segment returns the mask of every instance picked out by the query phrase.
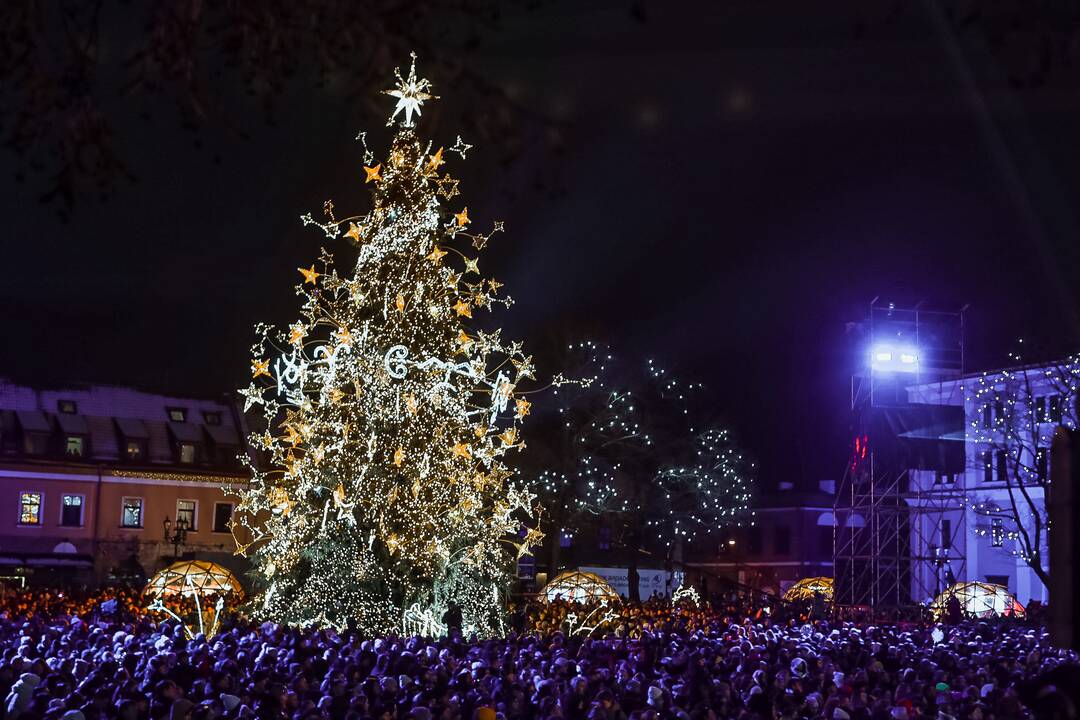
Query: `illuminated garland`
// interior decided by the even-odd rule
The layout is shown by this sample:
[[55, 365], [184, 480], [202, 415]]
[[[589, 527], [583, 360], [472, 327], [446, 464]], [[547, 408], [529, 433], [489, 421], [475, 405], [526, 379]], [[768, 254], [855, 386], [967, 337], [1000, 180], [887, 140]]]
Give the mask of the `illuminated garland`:
[[364, 216], [337, 218], [332, 201], [324, 205], [325, 221], [303, 216], [304, 225], [318, 225], [331, 240], [343, 236], [359, 249], [354, 265], [341, 267], [325, 248], [316, 264], [300, 269], [303, 316], [283, 331], [259, 324], [259, 341], [253, 346], [252, 383], [243, 391], [246, 412], [258, 404], [269, 429], [251, 439], [269, 455], [271, 470], [252, 468], [251, 489], [242, 493], [234, 529], [240, 552], [250, 557], [265, 584], [255, 601], [256, 614], [290, 624], [353, 625], [369, 635], [405, 631], [431, 635], [443, 629], [439, 619], [451, 600], [463, 609], [463, 631], [491, 635], [502, 630], [502, 597], [510, 583], [514, 561], [542, 539], [541, 532], [521, 525], [534, 511], [532, 494], [511, 481], [502, 456], [523, 447], [518, 425], [530, 412], [530, 401], [518, 390], [521, 381], [534, 378], [533, 362], [518, 343], [462, 324], [481, 310], [513, 302], [497, 293], [502, 283], [481, 277], [476, 257], [453, 247], [463, 237], [478, 251], [503, 225], [497, 222], [489, 233], [473, 233], [468, 208], [448, 208], [459, 182], [442, 169], [449, 151], [463, 156], [469, 147], [460, 140], [448, 151], [419, 140], [412, 122], [431, 95], [428, 81], [416, 78], [414, 66], [389, 94], [399, 99], [390, 123], [399, 122], [388, 158], [377, 164], [365, 143], [363, 178], [373, 197], [373, 209]]

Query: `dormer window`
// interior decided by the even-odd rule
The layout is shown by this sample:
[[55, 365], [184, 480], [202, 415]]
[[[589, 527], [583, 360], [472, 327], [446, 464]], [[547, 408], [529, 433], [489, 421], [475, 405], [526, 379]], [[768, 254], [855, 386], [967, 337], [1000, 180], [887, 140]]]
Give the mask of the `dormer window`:
[[187, 410], [184, 408], [174, 407], [166, 408], [170, 422], [186, 422], [187, 418]]
[[220, 426], [222, 423], [222, 415], [220, 411], [204, 411], [203, 416], [205, 424], [209, 426]]
[[80, 436], [68, 436], [65, 440], [65, 454], [74, 457], [82, 457], [84, 454], [84, 438]]
[[197, 451], [196, 453], [197, 444], [190, 442], [181, 442], [177, 444], [178, 461], [182, 464], [194, 464], [196, 461]]
[[77, 403], [73, 400], [65, 400], [63, 399], [58, 401], [57, 406], [58, 413], [69, 414], [78, 414]]

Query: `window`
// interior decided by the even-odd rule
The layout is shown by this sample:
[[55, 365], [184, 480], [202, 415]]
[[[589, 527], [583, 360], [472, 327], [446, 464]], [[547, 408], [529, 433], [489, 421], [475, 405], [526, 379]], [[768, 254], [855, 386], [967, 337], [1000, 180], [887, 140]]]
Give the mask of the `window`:
[[214, 508], [213, 532], [218, 533], [230, 533], [231, 518], [234, 507], [232, 503], [224, 502], [216, 502]]
[[1004, 543], [1005, 535], [1003, 520], [996, 517], [991, 519], [991, 541], [992, 547], [1003, 547]]
[[786, 555], [790, 553], [791, 547], [791, 528], [785, 525], [775, 527], [774, 542], [774, 550], [777, 555]]
[[777, 527], [777, 532], [773, 537], [774, 550], [777, 555], [786, 555], [792, 552], [792, 529], [783, 524]]
[[178, 443], [178, 459], [180, 463], [187, 464], [194, 464], [196, 457], [196, 447], [194, 443], [186, 442]]
[[166, 408], [170, 422], [186, 422], [187, 416], [187, 410], [183, 408], [171, 407]]
[[955, 484], [955, 473], [947, 473], [939, 470], [935, 472], [935, 476], [934, 485]]
[[197, 501], [193, 500], [177, 500], [176, 520], [177, 524], [183, 522], [188, 530], [195, 531], [197, 528], [196, 524], [197, 514]]
[[946, 518], [941, 520], [940, 531], [940, 546], [943, 548], [947, 548], [951, 547], [951, 539], [952, 535], [951, 530], [951, 519]]
[[983, 429], [990, 429], [992, 426], [992, 411], [991, 406], [988, 404], [983, 407], [982, 420], [982, 425]]
[[1006, 406], [1001, 396], [999, 395], [995, 397], [994, 404], [994, 412], [995, 418], [999, 423], [1003, 423], [1006, 419], [1005, 415], [1006, 411]]
[[1009, 584], [1009, 575], [986, 575], [986, 583], [997, 584], [1008, 588]]
[[29, 432], [24, 434], [24, 452], [28, 455], [43, 455], [47, 453], [49, 442], [49, 436], [43, 433]]
[[136, 439], [128, 439], [126, 442], [125, 453], [127, 460], [131, 462], [137, 462], [142, 460], [145, 455], [144, 442]]
[[822, 556], [831, 557], [833, 553], [833, 528], [829, 526], [818, 526], [819, 538], [819, 550]]
[[611, 546], [611, 529], [608, 527], [602, 527], [598, 529], [597, 548], [603, 550], [608, 550]]
[[1048, 410], [1049, 422], [1059, 424], [1062, 422], [1062, 414], [1063, 410], [1062, 405], [1062, 399], [1061, 395], [1051, 395], [1048, 400]]
[[62, 400], [64, 399], [58, 401], [57, 406], [58, 412], [65, 414], [77, 414], [77, 403], [72, 400]]
[[220, 426], [222, 423], [222, 414], [218, 411], [204, 411], [203, 416], [205, 424], [209, 426]]
[[84, 496], [76, 494], [62, 494], [60, 525], [66, 527], [83, 527], [83, 518]]
[[1044, 423], [1048, 421], [1046, 397], [1044, 396], [1035, 397], [1034, 410], [1036, 423]]
[[983, 473], [983, 482], [989, 483], [993, 481], [993, 472], [992, 455], [991, 451], [987, 450], [980, 453], [980, 458], [982, 463]]
[[134, 497], [124, 497], [122, 501], [122, 505], [121, 526], [127, 528], [143, 528], [143, 499]]
[[562, 531], [560, 534], [560, 548], [568, 548], [572, 546], [573, 537], [570, 533], [566, 531]]
[[1007, 455], [1005, 450], [998, 450], [996, 454], [996, 471], [997, 469], [996, 478], [999, 482], [1006, 482], [1008, 479], [1008, 468]]
[[748, 550], [750, 554], [757, 555], [761, 555], [763, 548], [763, 534], [761, 526], [754, 525], [749, 529]]
[[65, 443], [65, 454], [69, 456], [78, 457], [82, 457], [84, 453], [84, 438], [80, 436], [67, 436]]
[[1035, 466], [1036, 464], [1036, 479], [1040, 482], [1045, 482], [1048, 478], [1048, 466], [1049, 454], [1047, 448], [1041, 447], [1036, 449]]
[[40, 526], [42, 523], [43, 493], [39, 492], [21, 492], [19, 498], [20, 498], [19, 509], [19, 525], [30, 526]]

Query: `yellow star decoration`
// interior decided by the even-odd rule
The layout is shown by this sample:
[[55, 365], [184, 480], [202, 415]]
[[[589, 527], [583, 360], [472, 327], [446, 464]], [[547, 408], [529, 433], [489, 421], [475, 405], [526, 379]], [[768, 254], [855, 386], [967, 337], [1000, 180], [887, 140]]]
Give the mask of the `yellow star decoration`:
[[459, 227], [463, 227], [470, 222], [468, 214], [468, 208], [466, 207], [459, 213], [453, 214], [456, 220]]
[[418, 411], [418, 404], [415, 395], [409, 392], [405, 397], [407, 409], [410, 414], [415, 416]]
[[465, 262], [467, 272], [473, 272], [479, 274], [478, 265], [478, 258], [474, 258], [472, 259], [466, 259], [466, 264]]
[[432, 260], [436, 265], [440, 265], [443, 257], [447, 255], [447, 252], [443, 250], [438, 246], [436, 245], [426, 259]]
[[344, 504], [346, 499], [346, 495], [343, 483], [339, 483], [333, 492], [333, 496], [335, 503], [339, 505]]
[[469, 446], [460, 442], [453, 445], [453, 454], [458, 457], [461, 457], [465, 459], [471, 459], [471, 452]]
[[499, 288], [503, 286], [503, 283], [501, 283], [492, 278], [487, 281], [489, 288], [492, 293], [497, 292]]
[[297, 345], [301, 343], [307, 334], [306, 328], [304, 327], [302, 323], [297, 323], [290, 326], [290, 330], [289, 343], [293, 345]]
[[515, 428], [509, 428], [498, 436], [506, 446], [513, 446], [517, 440]]
[[404, 312], [405, 308], [405, 299], [403, 295], [399, 294], [396, 299], [395, 306], [398, 312]]
[[345, 393], [339, 388], [334, 387], [328, 393], [328, 398], [331, 404], [336, 404], [344, 397]]
[[365, 184], [371, 182], [377, 182], [382, 180], [380, 173], [381, 169], [381, 164], [377, 164], [375, 167], [369, 167], [365, 166], [364, 170], [366, 174]]
[[269, 369], [269, 360], [263, 360], [253, 360], [252, 362], [253, 378], [257, 378], [263, 375], [270, 377]]
[[515, 400], [515, 407], [516, 411], [515, 416], [517, 419], [521, 419], [530, 414], [531, 408], [531, 402], [523, 398], [519, 398]]
[[334, 335], [340, 345], [345, 346], [351, 346], [352, 340], [351, 335], [346, 327], [343, 327]]
[[532, 362], [532, 356], [531, 355], [520, 360], [512, 359], [511, 361], [515, 368], [517, 373], [517, 379], [526, 378], [535, 380], [534, 371], [535, 369]]
[[483, 425], [478, 425], [474, 431], [475, 435], [479, 438], [483, 438], [488, 433], [488, 428]]
[[427, 164], [427, 173], [435, 173], [439, 167], [445, 163], [442, 156], [443, 154], [443, 147], [440, 147], [435, 154], [431, 155]]
[[463, 330], [459, 330], [459, 334], [457, 338], [457, 342], [461, 350], [467, 350], [474, 342], [472, 338]]
[[287, 425], [285, 439], [288, 442], [294, 447], [298, 445], [302, 439], [301, 433], [292, 425]]
[[356, 223], [350, 222], [348, 231], [345, 234], [345, 236], [351, 239], [355, 242], [359, 242], [360, 238], [360, 228]]
[[393, 464], [399, 467], [402, 465], [404, 458], [405, 454], [403, 448], [400, 447], [395, 450], [393, 457]]
[[459, 299], [457, 303], [453, 307], [458, 316], [462, 316], [472, 318], [471, 305]]
[[458, 186], [460, 181], [452, 177], [447, 173], [435, 182], [438, 187], [437, 194], [445, 199], [449, 200], [460, 193]]
[[310, 269], [298, 268], [296, 269], [303, 275], [305, 284], [308, 283], [315, 285], [316, 281], [320, 274], [315, 271], [314, 263]]

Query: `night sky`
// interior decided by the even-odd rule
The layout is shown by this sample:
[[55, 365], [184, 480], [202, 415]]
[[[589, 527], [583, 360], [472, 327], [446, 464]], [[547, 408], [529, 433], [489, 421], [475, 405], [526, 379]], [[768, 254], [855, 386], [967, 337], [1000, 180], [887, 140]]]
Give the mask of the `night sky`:
[[[867, 3], [748, 2], [554, 2], [510, 9], [461, 62], [503, 92], [520, 114], [513, 142], [489, 148], [465, 131], [462, 118], [492, 112], [483, 96], [464, 96], [420, 60], [419, 69], [443, 99], [425, 109], [420, 131], [449, 146], [459, 132], [476, 146], [466, 162], [451, 160], [477, 228], [501, 218], [508, 228], [481, 257], [481, 269], [504, 282], [518, 304], [489, 321], [534, 347], [580, 336], [606, 341], [626, 356], [654, 357], [680, 375], [704, 381], [717, 408], [759, 462], [765, 484], [837, 477], [843, 468], [849, 362], [844, 323], [861, 319], [875, 295], [904, 302], [967, 303], [968, 369], [999, 367], [1018, 336], [1053, 352], [1074, 349], [1080, 336], [1077, 223], [1074, 210], [1080, 197], [1080, 78], [1063, 70], [1028, 88], [1011, 81], [1010, 48], [992, 44], [978, 28], [958, 32], [925, 2], [901, 14], [866, 12]], [[356, 132], [364, 128], [382, 154], [391, 98], [368, 104], [337, 89], [292, 82], [271, 126], [238, 95], [232, 114], [242, 120], [249, 138], [214, 127], [193, 138], [161, 103], [151, 122], [121, 115], [115, 130], [137, 181], [120, 185], [106, 202], [81, 198], [66, 223], [53, 205], [40, 203], [35, 179], [17, 183], [13, 156], [0, 165], [6, 238], [0, 373], [37, 382], [100, 381], [182, 392], [223, 393], [246, 384], [254, 322], [289, 322], [296, 314], [296, 267], [313, 261], [324, 239], [297, 220], [332, 197], [339, 210], [367, 211]], [[445, 34], [446, 53], [454, 50], [464, 27]]]

